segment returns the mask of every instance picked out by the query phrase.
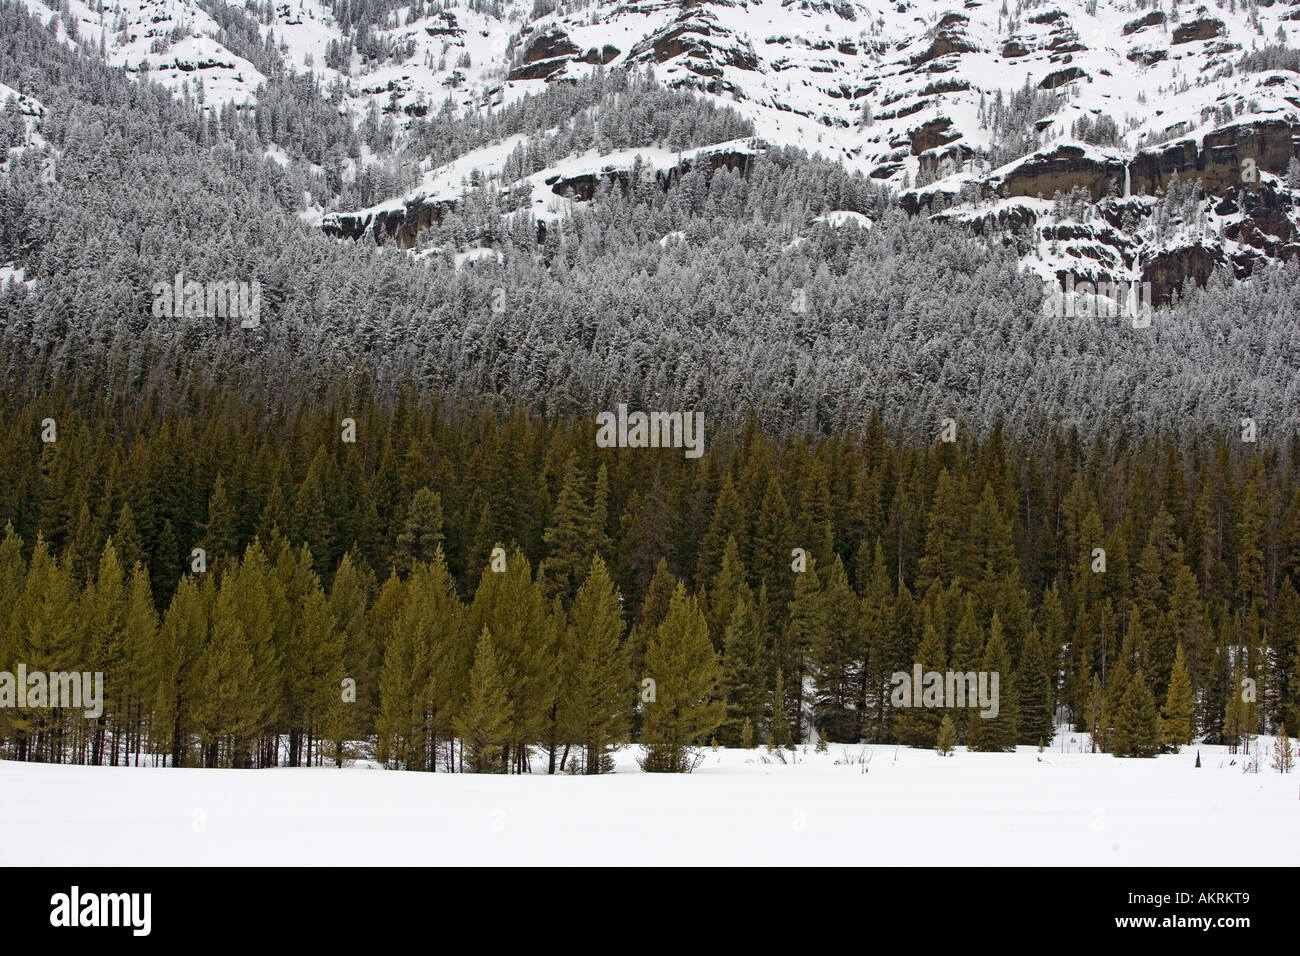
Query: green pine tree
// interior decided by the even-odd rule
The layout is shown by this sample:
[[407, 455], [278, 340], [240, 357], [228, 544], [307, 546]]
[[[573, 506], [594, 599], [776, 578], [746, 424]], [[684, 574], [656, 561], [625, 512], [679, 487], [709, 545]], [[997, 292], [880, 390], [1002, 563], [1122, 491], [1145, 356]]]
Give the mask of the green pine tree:
[[645, 746], [642, 768], [654, 772], [690, 772], [696, 764], [696, 747], [715, 732], [726, 718], [725, 704], [718, 694], [720, 671], [716, 654], [708, 638], [706, 621], [695, 598], [687, 595], [685, 588], [679, 584], [666, 615], [646, 649], [645, 671], [655, 682], [655, 700], [646, 703], [642, 740]]
[[1140, 669], [1129, 680], [1115, 720], [1112, 751], [1116, 756], [1141, 757], [1152, 757], [1158, 752], [1160, 740], [1158, 718], [1154, 697]]
[[989, 640], [983, 656], [981, 669], [988, 674], [991, 688], [992, 675], [998, 674], [997, 716], [984, 717], [977, 712], [970, 716], [968, 749], [975, 751], [1012, 751], [1018, 738], [1019, 705], [1017, 690], [1010, 662], [1010, 656], [1003, 639], [1001, 622], [995, 613], [991, 623]]
[[627, 739], [635, 697], [632, 675], [627, 659], [627, 646], [622, 640], [624, 626], [620, 611], [621, 601], [603, 560], [597, 555], [593, 558], [586, 579], [576, 594], [569, 612], [567, 642], [572, 650], [566, 674], [561, 675], [560, 720], [563, 740], [575, 742], [584, 752], [584, 770], [588, 775], [613, 770], [612, 749]]
[[1181, 746], [1191, 743], [1193, 733], [1194, 697], [1186, 665], [1182, 643], [1177, 646], [1165, 701], [1162, 711], [1160, 724], [1162, 742], [1176, 751]]
[[1032, 629], [1025, 645], [1015, 682], [1019, 694], [1020, 714], [1018, 743], [1027, 745], [1051, 743], [1055, 730], [1052, 710], [1052, 688], [1038, 630]]
[[510, 732], [511, 710], [493, 646], [490, 632], [485, 626], [481, 633], [474, 652], [474, 662], [470, 670], [465, 700], [455, 721], [466, 767], [474, 773], [502, 773], [506, 768], [503, 753]]
[[947, 756], [953, 753], [957, 743], [956, 727], [950, 714], [945, 714], [938, 728], [935, 746], [938, 753]]

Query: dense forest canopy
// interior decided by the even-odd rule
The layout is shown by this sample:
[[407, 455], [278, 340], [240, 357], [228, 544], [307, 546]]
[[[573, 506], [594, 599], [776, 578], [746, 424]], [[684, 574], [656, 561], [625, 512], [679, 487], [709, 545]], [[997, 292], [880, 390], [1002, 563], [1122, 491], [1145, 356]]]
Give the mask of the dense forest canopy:
[[[360, 150], [309, 80], [276, 70], [257, 110], [211, 110], [68, 50], [13, 2], [0, 4], [0, 81], [45, 105], [37, 138], [12, 99], [2, 113], [7, 156], [0, 182], [0, 350], [0, 669], [87, 667], [109, 675], [105, 714], [92, 718], [28, 708], [0, 710], [0, 755], [25, 759], [246, 766], [342, 759], [346, 741], [370, 737], [388, 765], [419, 769], [528, 769], [531, 748], [597, 773], [617, 742], [647, 742], [647, 769], [688, 769], [690, 744], [821, 738], [933, 744], [938, 716], [887, 707], [890, 674], [914, 664], [1002, 673], [1004, 704], [995, 721], [959, 714], [954, 731], [975, 750], [1050, 740], [1059, 714], [1115, 752], [1141, 754], [1203, 736], [1235, 744], [1262, 729], [1299, 724], [1300, 474], [1296, 267], [1188, 290], [1146, 330], [1117, 320], [1062, 320], [1043, 313], [1041, 283], [1020, 269], [1020, 236], [998, 241], [900, 212], [888, 190], [796, 149], [760, 149], [743, 170], [697, 168], [664, 184], [643, 164], [541, 229], [531, 209], [481, 182], [410, 251], [328, 238], [309, 220], [323, 199], [386, 193], [412, 171], [345, 182], [341, 166]], [[471, 124], [436, 111], [416, 127], [417, 148], [454, 157], [512, 131], [526, 136], [509, 161], [528, 169], [588, 143], [683, 146], [749, 134], [744, 122], [682, 94], [641, 89], [637, 110], [609, 109], [644, 79], [609, 76], [536, 98]], [[596, 447], [594, 417], [618, 405], [703, 414], [707, 453]], [[153, 289], [176, 278], [259, 284], [259, 322], [155, 308]], [[823, 217], [848, 210], [869, 217], [872, 227], [839, 226]], [[1232, 690], [1244, 680], [1259, 691], [1248, 705]], [[649, 678], [673, 706], [643, 696]], [[227, 31], [255, 35], [234, 16]]]
[[[571, 216], [548, 223], [543, 244], [532, 216], [486, 185], [468, 194], [455, 212], [423, 236], [418, 254], [327, 238], [300, 217], [315, 175], [266, 157], [265, 113], [209, 112], [67, 49], [13, 3], [0, 4], [0, 80], [45, 104], [39, 144], [12, 150], [0, 185], [0, 262], [22, 270], [24, 282], [7, 282], [0, 294], [5, 386], [13, 395], [59, 378], [86, 381], [94, 368], [108, 389], [130, 395], [148, 384], [165, 393], [194, 368], [230, 382], [279, 381], [300, 400], [319, 386], [364, 371], [389, 398], [405, 383], [431, 395], [587, 417], [620, 401], [665, 408], [696, 407], [717, 424], [738, 427], [752, 411], [770, 434], [856, 429], [869, 408], [880, 407], [889, 434], [929, 440], [948, 416], [984, 432], [998, 421], [1017, 436], [1044, 435], [1054, 424], [1077, 426], [1082, 435], [1182, 433], [1194, 425], [1234, 431], [1243, 416], [1256, 420], [1263, 441], [1279, 440], [1299, 423], [1295, 340], [1300, 290], [1294, 265], [1239, 283], [1220, 276], [1159, 314], [1149, 330], [1116, 320], [1066, 320], [1042, 314], [1042, 283], [1020, 271], [1018, 248], [897, 212], [887, 191], [829, 162], [786, 149], [763, 150], [747, 171], [690, 172], [667, 190], [638, 173], [627, 190], [608, 186]], [[179, 274], [196, 281], [258, 281], [263, 291], [262, 322], [255, 330], [215, 318], [152, 315], [150, 290]], [[664, 93], [659, 125], [677, 108], [690, 123], [713, 115], [680, 94]], [[813, 223], [836, 209], [860, 211], [876, 221], [870, 230]], [[501, 254], [466, 264], [457, 254], [471, 246]], [[306, 115], [274, 124], [285, 130], [312, 127]], [[49, 183], [46, 150], [56, 151], [55, 180]]]

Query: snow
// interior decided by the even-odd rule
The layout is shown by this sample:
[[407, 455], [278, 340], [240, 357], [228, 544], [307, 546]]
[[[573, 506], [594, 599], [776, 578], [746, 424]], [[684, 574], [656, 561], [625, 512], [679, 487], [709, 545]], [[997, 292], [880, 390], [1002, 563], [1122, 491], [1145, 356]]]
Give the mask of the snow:
[[849, 210], [834, 210], [814, 219], [813, 222], [819, 224], [825, 224], [835, 228], [851, 225], [867, 230], [872, 229], [874, 224], [870, 218], [863, 214]]
[[12, 263], [0, 264], [0, 290], [11, 282], [25, 285], [32, 289], [35, 285], [35, 279], [25, 279], [25, 270]]
[[488, 248], [473, 248], [455, 255], [455, 263], [458, 269], [468, 264], [486, 261], [502, 262], [503, 256], [499, 251]]
[[[1223, 747], [1199, 746], [1203, 767], [1195, 768], [1197, 747], [1147, 760], [1059, 751], [1027, 747], [1008, 754], [937, 753], [900, 747], [832, 745], [824, 755], [802, 748], [783, 765], [761, 749], [707, 751], [694, 775], [641, 774], [630, 747], [618, 755], [618, 773], [601, 776], [484, 776], [373, 771], [373, 767], [251, 770], [96, 768], [0, 762], [0, 818], [7, 822], [0, 858], [4, 865], [453, 864], [684, 864], [919, 865], [960, 863], [1122, 865], [1286, 865], [1300, 839], [1296, 774], [1245, 774]], [[1267, 839], [1229, 839], [1244, 819]]]

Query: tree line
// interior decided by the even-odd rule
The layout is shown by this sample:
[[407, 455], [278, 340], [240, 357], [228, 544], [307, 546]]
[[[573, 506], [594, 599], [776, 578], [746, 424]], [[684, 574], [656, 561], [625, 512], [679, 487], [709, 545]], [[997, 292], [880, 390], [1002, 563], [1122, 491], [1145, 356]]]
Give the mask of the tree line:
[[[708, 435], [706, 455], [694, 461], [671, 449], [598, 449], [593, 421], [428, 402], [405, 390], [393, 405], [358, 391], [295, 407], [245, 405], [219, 385], [195, 384], [169, 402], [150, 392], [127, 404], [70, 388], [0, 406], [0, 519], [9, 525], [0, 556], [0, 668], [103, 670], [110, 700], [97, 722], [53, 711], [3, 714], [3, 753], [23, 759], [255, 766], [339, 759], [347, 741], [369, 741], [387, 764], [415, 769], [526, 769], [540, 751], [548, 768], [606, 769], [611, 748], [632, 739], [651, 745], [650, 767], [687, 768], [692, 746], [861, 740], [933, 745], [946, 712], [961, 742], [979, 750], [1050, 742], [1059, 719], [1118, 753], [1150, 753], [1200, 737], [1239, 746], [1259, 732], [1300, 724], [1296, 658], [1300, 619], [1300, 442], [1256, 446], [1232, 436], [1085, 444], [1070, 430], [1027, 444], [994, 430], [952, 442], [891, 439], [877, 414], [857, 434], [772, 438], [756, 426]], [[892, 676], [922, 668], [1000, 674], [999, 716], [894, 706]]]

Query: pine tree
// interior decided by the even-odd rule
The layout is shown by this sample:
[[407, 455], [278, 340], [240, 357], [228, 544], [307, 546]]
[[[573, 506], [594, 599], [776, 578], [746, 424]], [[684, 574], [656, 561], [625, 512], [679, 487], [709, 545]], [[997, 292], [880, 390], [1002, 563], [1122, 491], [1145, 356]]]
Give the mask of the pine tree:
[[754, 728], [750, 719], [746, 718], [741, 729], [740, 740], [739, 744], [742, 749], [748, 750], [753, 748], [754, 744]]
[[957, 744], [957, 737], [956, 728], [951, 715], [945, 714], [938, 728], [935, 746], [938, 753], [945, 756], [952, 754]]
[[[163, 618], [150, 668], [150, 675], [157, 688], [150, 725], [152, 749], [170, 756], [172, 766], [178, 767], [191, 764], [191, 741], [194, 724], [193, 709], [199, 695], [202, 679], [207, 673], [204, 653], [207, 643], [212, 595], [206, 600], [195, 577], [183, 577]], [[207, 578], [208, 591], [212, 591], [212, 578]]]
[[1099, 747], [1104, 750], [1105, 746], [1106, 709], [1105, 704], [1105, 696], [1099, 675], [1094, 674], [1089, 695], [1084, 709], [1085, 719], [1085, 731], [1089, 734], [1090, 746], [1090, 752], [1096, 753]]
[[1051, 686], [1038, 632], [1034, 628], [1025, 644], [1015, 682], [1019, 694], [1020, 714], [1018, 743], [1022, 744], [1049, 743], [1053, 738], [1055, 729], [1053, 720]]
[[444, 540], [443, 526], [444, 522], [442, 502], [440, 494], [427, 487], [421, 487], [413, 497], [400, 533], [396, 537], [393, 558], [394, 567], [400, 573], [409, 574], [417, 563], [433, 561]]
[[1126, 655], [1122, 655], [1109, 675], [1109, 682], [1106, 687], [1105, 701], [1102, 724], [1103, 738], [1102, 749], [1107, 752], [1116, 753], [1115, 733], [1120, 710], [1131, 679], [1125, 660]]
[[1193, 734], [1194, 697], [1187, 671], [1182, 643], [1177, 647], [1167, 693], [1161, 716], [1161, 739], [1164, 745], [1175, 750], [1191, 742]]
[[712, 735], [726, 718], [725, 704], [717, 695], [720, 672], [716, 654], [709, 640], [705, 620], [696, 600], [679, 584], [666, 615], [646, 650], [645, 671], [655, 682], [656, 700], [646, 703], [642, 739], [646, 750], [641, 764], [644, 770], [656, 772], [690, 772], [697, 762], [695, 749], [702, 740]]
[[1273, 752], [1272, 767], [1280, 773], [1290, 773], [1294, 768], [1294, 756], [1290, 739], [1284, 724], [1279, 729]]
[[204, 539], [204, 545], [208, 553], [209, 563], [209, 571], [214, 572], [222, 568], [222, 559], [236, 559], [238, 555], [238, 534], [235, 510], [227, 494], [225, 479], [222, 475], [218, 475], [214, 484], [208, 507], [208, 517]]
[[227, 570], [223, 578], [212, 613], [210, 642], [203, 652], [200, 674], [193, 698], [193, 726], [199, 738], [204, 766], [247, 766], [252, 739], [263, 724], [266, 714], [264, 692], [257, 690], [254, 655], [248, 630], [259, 626], [269, 630], [269, 612], [261, 582], [253, 580], [243, 568]]
[[456, 596], [454, 583], [439, 550], [431, 563], [416, 564], [404, 587], [395, 586], [388, 598], [394, 605], [389, 614], [372, 622], [377, 626], [387, 618], [389, 630], [379, 677], [380, 695], [376, 729], [379, 735], [381, 758], [410, 769], [436, 770], [439, 739], [451, 739], [455, 714], [463, 699], [472, 651], [468, 644], [464, 609]]
[[975, 712], [970, 719], [968, 749], [975, 751], [1013, 751], [1018, 736], [1019, 704], [1016, 687], [1010, 664], [1010, 657], [1002, 636], [1001, 624], [996, 614], [992, 620], [988, 644], [985, 649], [981, 668], [988, 676], [991, 683], [993, 673], [998, 675], [999, 687], [996, 716], [986, 717]]
[[[892, 726], [897, 740], [904, 745], [915, 747], [927, 747], [933, 744], [942, 720], [946, 688], [941, 682], [938, 700], [931, 700], [926, 697], [926, 688], [911, 688], [912, 693], [896, 713]], [[938, 673], [942, 682], [946, 664], [943, 643], [932, 624], [927, 623], [914, 663], [919, 665], [923, 676], [929, 673]], [[915, 706], [915, 700], [919, 690], [923, 706]], [[914, 668], [907, 668], [909, 679], [914, 678]]]
[[592, 511], [582, 490], [584, 480], [579, 467], [576, 453], [571, 453], [566, 461], [562, 484], [550, 522], [543, 535], [547, 551], [545, 567], [549, 596], [559, 594], [566, 603], [572, 598], [587, 572], [592, 552], [594, 525]]
[[455, 722], [467, 767], [476, 773], [500, 773], [506, 770], [503, 753], [510, 731], [511, 711], [489, 631], [486, 627], [482, 630], [475, 650], [465, 699]]
[[753, 728], [761, 723], [766, 700], [766, 682], [765, 637], [757, 606], [747, 585], [743, 585], [737, 597], [726, 628], [722, 664], [722, 687], [726, 702], [727, 720], [720, 730], [721, 738], [727, 746], [735, 746], [739, 741], [745, 724], [749, 725], [752, 740]]
[[783, 671], [778, 668], [769, 706], [770, 720], [770, 729], [769, 736], [775, 748], [786, 748], [792, 745], [788, 707], [788, 700], [785, 690], [785, 685]]
[[739, 547], [733, 537], [729, 537], [725, 546], [720, 568], [710, 583], [705, 604], [706, 622], [717, 649], [723, 650], [727, 625], [734, 609], [741, 589], [748, 589], [745, 570], [740, 560]]
[[584, 770], [588, 775], [612, 770], [611, 750], [627, 738], [635, 696], [631, 671], [627, 661], [627, 645], [621, 641], [624, 627], [620, 612], [620, 600], [603, 560], [598, 555], [593, 558], [587, 577], [575, 596], [568, 618], [568, 642], [572, 650], [566, 673], [561, 675], [560, 720], [563, 740], [576, 742], [584, 754]]
[[329, 593], [329, 609], [343, 640], [343, 671], [345, 676], [356, 682], [356, 699], [341, 715], [341, 725], [336, 729], [340, 735], [335, 742], [337, 750], [342, 751], [343, 734], [367, 734], [372, 729], [377, 695], [378, 672], [381, 661], [379, 649], [370, 642], [366, 626], [367, 592], [372, 585], [371, 580], [358, 569], [351, 554], [345, 554], [339, 562]]
[[812, 650], [812, 669], [815, 685], [815, 712], [818, 725], [823, 735], [835, 741], [857, 742], [861, 735], [859, 706], [862, 684], [862, 670], [866, 649], [859, 617], [861, 603], [851, 588], [841, 559], [836, 555], [828, 573], [823, 595], [825, 623], [819, 642]]
[[558, 623], [545, 596], [543, 575], [533, 579], [529, 562], [522, 550], [516, 549], [508, 558], [505, 572], [484, 571], [470, 606], [469, 622], [473, 632], [490, 631], [497, 664], [504, 680], [511, 711], [508, 765], [513, 773], [528, 772], [529, 747], [541, 742], [552, 721], [552, 709], [557, 698], [558, 680], [557, 665]]
[[790, 604], [789, 619], [778, 654], [779, 667], [790, 675], [792, 688], [791, 715], [795, 742], [802, 742], [804, 721], [804, 679], [810, 668], [812, 650], [826, 641], [827, 622], [825, 597], [816, 568], [816, 559], [809, 557], [806, 572], [797, 574], [793, 600]]
[[92, 729], [93, 739], [91, 763], [100, 764], [103, 758], [106, 735], [111, 733], [111, 764], [115, 766], [128, 723], [131, 689], [125, 677], [133, 672], [125, 644], [126, 584], [110, 538], [102, 551], [94, 581], [87, 584], [80, 606], [86, 633], [85, 642], [90, 670], [112, 675], [116, 678], [106, 688], [105, 712]]
[[1159, 749], [1159, 731], [1158, 718], [1153, 695], [1140, 669], [1129, 680], [1115, 720], [1112, 742], [1112, 751], [1116, 756], [1131, 757], [1153, 757]]

